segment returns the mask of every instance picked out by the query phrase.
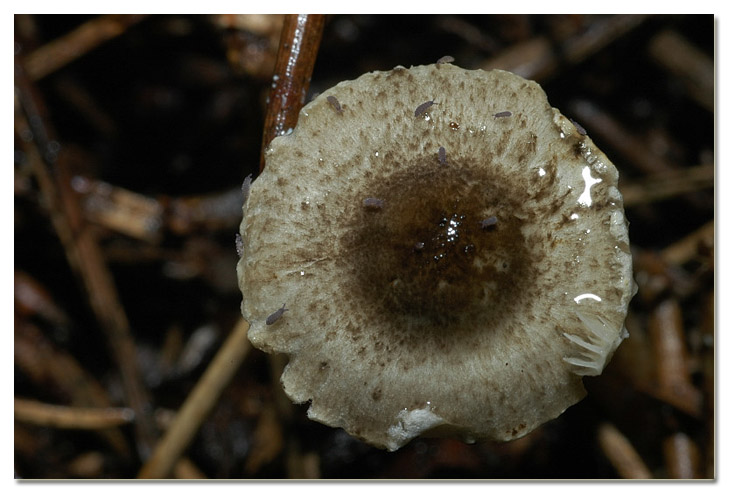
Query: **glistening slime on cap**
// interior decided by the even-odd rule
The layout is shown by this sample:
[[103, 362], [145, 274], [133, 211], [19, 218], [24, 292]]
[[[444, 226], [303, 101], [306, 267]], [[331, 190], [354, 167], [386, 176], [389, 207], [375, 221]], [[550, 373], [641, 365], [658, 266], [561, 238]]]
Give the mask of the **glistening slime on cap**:
[[540, 85], [504, 71], [465, 70], [447, 63], [367, 74], [329, 89], [302, 109], [296, 130], [274, 140], [267, 151], [265, 171], [251, 184], [241, 223], [242, 255], [238, 265], [243, 315], [250, 323], [249, 340], [263, 351], [287, 353], [291, 358], [281, 378], [284, 390], [295, 403], [311, 402], [308, 417], [352, 434], [376, 446], [394, 451], [419, 434], [456, 436], [466, 441], [515, 439], [558, 415], [585, 395], [581, 376], [600, 374], [626, 333], [623, 323], [634, 288], [629, 242], [615, 167], [575, 125], [550, 106]]

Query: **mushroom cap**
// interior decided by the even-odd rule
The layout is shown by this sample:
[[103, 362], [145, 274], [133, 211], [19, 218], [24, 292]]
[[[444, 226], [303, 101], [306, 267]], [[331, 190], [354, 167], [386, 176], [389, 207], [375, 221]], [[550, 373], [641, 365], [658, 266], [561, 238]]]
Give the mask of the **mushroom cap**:
[[[447, 63], [370, 73], [327, 90], [303, 108], [294, 131], [274, 139], [266, 153], [266, 168], [251, 186], [241, 225], [243, 253], [238, 266], [243, 316], [250, 322], [249, 339], [260, 350], [289, 354], [290, 359], [281, 379], [285, 391], [296, 404], [311, 401], [308, 417], [392, 451], [421, 434], [458, 436], [464, 440], [510, 440], [524, 435], [585, 397], [582, 376], [600, 374], [626, 333], [624, 320], [634, 289], [628, 234], [615, 167], [587, 136], [549, 104], [540, 85], [504, 71], [465, 70]], [[285, 302], [288, 310], [272, 325], [265, 320]]]

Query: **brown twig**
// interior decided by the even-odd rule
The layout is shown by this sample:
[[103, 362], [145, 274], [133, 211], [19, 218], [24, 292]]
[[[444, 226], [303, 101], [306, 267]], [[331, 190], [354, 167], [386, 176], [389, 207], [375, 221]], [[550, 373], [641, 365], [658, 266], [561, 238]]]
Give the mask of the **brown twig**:
[[566, 40], [561, 47], [563, 58], [566, 62], [574, 65], [581, 62], [638, 27], [647, 19], [648, 15], [624, 14], [608, 16], [604, 19], [593, 23], [584, 33]]
[[185, 457], [179, 459], [173, 470], [173, 476], [177, 479], [206, 479], [207, 477], [189, 458]]
[[678, 409], [695, 417], [700, 417], [702, 410], [702, 395], [691, 382], [690, 378], [681, 308], [676, 299], [667, 299], [657, 305], [650, 317], [649, 324], [649, 332], [656, 355], [657, 396], [663, 399]]
[[110, 136], [116, 132], [117, 128], [115, 123], [110, 115], [95, 101], [95, 97], [80, 82], [73, 78], [59, 75], [54, 79], [54, 87], [65, 100], [77, 111], [80, 116], [84, 117], [95, 130], [104, 135]]
[[498, 43], [490, 36], [464, 18], [452, 15], [440, 16], [436, 22], [438, 27], [447, 33], [459, 37], [471, 45], [486, 53], [494, 53], [498, 48]]
[[674, 479], [696, 479], [702, 477], [699, 471], [699, 451], [694, 441], [686, 434], [679, 432], [671, 435], [664, 441], [663, 446], [664, 456], [667, 468], [668, 477]]
[[548, 78], [558, 68], [558, 61], [550, 41], [547, 37], [541, 36], [520, 43], [503, 51], [496, 56], [483, 62], [479, 67], [485, 70], [500, 69], [512, 72], [529, 79], [540, 80]]
[[245, 463], [244, 470], [250, 475], [257, 473], [262, 466], [267, 464], [273, 460], [281, 452], [284, 441], [284, 437], [281, 423], [277, 417], [277, 412], [273, 403], [268, 403], [261, 410], [256, 427], [253, 434], [252, 450]]
[[71, 477], [84, 478], [99, 478], [103, 477], [103, 473], [105, 461], [104, 455], [100, 452], [93, 451], [89, 452], [84, 452], [68, 462], [68, 471]]
[[623, 127], [618, 121], [597, 105], [586, 100], [575, 100], [568, 107], [568, 112], [588, 130], [590, 134], [598, 137], [630, 161], [633, 166], [647, 174], [660, 174], [673, 170], [674, 166], [648, 149], [643, 140]]
[[646, 16], [642, 15], [614, 15], [592, 24], [586, 32], [566, 40], [556, 49], [549, 37], [536, 37], [518, 44], [505, 50], [495, 57], [484, 62], [480, 67], [484, 69], [500, 69], [514, 72], [526, 78], [540, 81], [548, 79], [553, 76], [560, 67], [567, 65], [574, 65], [579, 63], [600, 50], [638, 26], [645, 20]]
[[715, 73], [713, 60], [703, 52], [695, 47], [686, 39], [675, 31], [665, 30], [655, 36], [649, 43], [649, 53], [657, 62], [675, 75], [685, 86], [690, 96], [707, 110], [714, 112]]
[[705, 189], [711, 189], [714, 185], [714, 165], [710, 164], [674, 170], [644, 178], [640, 182], [621, 185], [625, 208], [630, 208], [635, 206], [663, 200]]
[[204, 195], [175, 198], [168, 200], [165, 212], [165, 226], [178, 235], [183, 235], [202, 230], [211, 231], [236, 227], [240, 224], [242, 195], [240, 187], [236, 186], [232, 189], [220, 192]]
[[260, 171], [265, 167], [264, 153], [274, 138], [285, 134], [295, 127], [299, 113], [304, 103], [322, 35], [325, 19], [323, 15], [314, 15], [299, 14], [285, 16], [281, 37], [265, 121], [260, 162]]
[[598, 427], [598, 441], [604, 453], [621, 477], [625, 479], [649, 479], [653, 477], [650, 471], [640, 456], [631, 443], [617, 428], [610, 424], [604, 423]]
[[26, 59], [26, 69], [29, 79], [38, 80], [59, 69], [76, 59], [80, 57], [107, 41], [122, 34], [131, 26], [137, 23], [147, 16], [141, 15], [104, 15], [88, 21], [71, 32], [40, 47], [28, 55]]
[[176, 463], [194, 437], [203, 421], [215, 406], [221, 394], [230, 381], [250, 349], [250, 345], [247, 338], [248, 323], [241, 319], [238, 323], [181, 407], [172, 424], [156, 446], [153, 454], [142, 467], [137, 478], [155, 479], [168, 477]]
[[697, 255], [698, 247], [703, 244], [707, 246], [714, 246], [714, 220], [707, 223], [695, 231], [668, 246], [662, 250], [661, 257], [666, 263], [676, 265], [681, 265], [689, 261]]
[[161, 240], [161, 231], [163, 208], [157, 201], [126, 189], [103, 182], [76, 176], [72, 182], [74, 190], [79, 193], [86, 219], [104, 227], [131, 237], [155, 244]]
[[85, 408], [64, 406], [45, 404], [37, 401], [15, 398], [14, 403], [14, 415], [16, 420], [48, 427], [70, 429], [104, 429], [119, 426], [130, 423], [134, 418], [134, 412], [128, 408]]
[[188, 235], [195, 232], [229, 229], [240, 224], [241, 206], [241, 188], [237, 186], [225, 191], [202, 195], [154, 198], [102, 181], [77, 175], [72, 182], [74, 190], [80, 195], [84, 215], [86, 219], [105, 228], [156, 245], [161, 239], [165, 228], [177, 235]]
[[696, 289], [696, 278], [679, 265], [669, 263], [657, 252], [632, 246], [635, 255], [634, 259], [635, 277], [640, 289], [637, 297], [641, 298], [646, 304], [652, 304], [658, 299], [669, 294], [680, 299], [684, 299]]
[[28, 274], [19, 270], [15, 270], [14, 277], [14, 295], [16, 315], [37, 315], [56, 326], [65, 327], [69, 325], [69, 318], [63, 309], [58, 306], [48, 291], [35, 279]]

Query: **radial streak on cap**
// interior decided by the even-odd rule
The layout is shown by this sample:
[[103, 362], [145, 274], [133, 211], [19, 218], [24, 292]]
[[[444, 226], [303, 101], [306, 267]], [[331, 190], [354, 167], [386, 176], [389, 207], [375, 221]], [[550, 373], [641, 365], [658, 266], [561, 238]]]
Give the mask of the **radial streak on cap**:
[[[251, 186], [241, 228], [243, 255], [238, 264], [243, 316], [251, 323], [249, 338], [257, 348], [291, 356], [281, 380], [286, 392], [296, 403], [310, 402], [309, 417], [393, 451], [420, 434], [455, 435], [467, 440], [519, 438], [583, 398], [582, 376], [599, 374], [626, 333], [622, 324], [634, 289], [626, 223], [615, 168], [595, 144], [549, 104], [539, 85], [503, 71], [467, 71], [449, 63], [370, 73], [331, 88], [303, 108], [296, 130], [273, 141], [266, 155], [266, 169]], [[284, 302], [288, 311], [275, 325], [266, 325], [267, 317]], [[436, 100], [425, 119], [413, 111], [425, 103]], [[448, 149], [447, 168], [433, 151]], [[331, 101], [338, 101], [347, 112], [333, 112]], [[509, 108], [510, 118], [494, 118]]]

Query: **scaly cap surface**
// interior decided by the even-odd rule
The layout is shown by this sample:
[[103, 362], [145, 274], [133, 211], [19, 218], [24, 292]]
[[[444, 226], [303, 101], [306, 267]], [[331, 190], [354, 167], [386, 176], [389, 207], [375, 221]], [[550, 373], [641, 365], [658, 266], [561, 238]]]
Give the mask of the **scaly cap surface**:
[[[243, 251], [238, 267], [244, 317], [250, 322], [249, 339], [258, 348], [291, 356], [281, 380], [287, 394], [297, 403], [310, 401], [309, 418], [344, 430], [375, 445], [394, 450], [421, 433], [456, 435], [466, 440], [519, 438], [583, 398], [582, 375], [599, 375], [626, 333], [622, 324], [634, 289], [627, 231], [616, 169], [595, 144], [549, 104], [539, 85], [503, 71], [464, 70], [449, 63], [370, 73], [333, 87], [304, 107], [294, 132], [275, 139], [266, 154], [266, 170], [252, 183], [241, 226]], [[270, 325], [265, 320], [285, 303], [288, 311]]]

